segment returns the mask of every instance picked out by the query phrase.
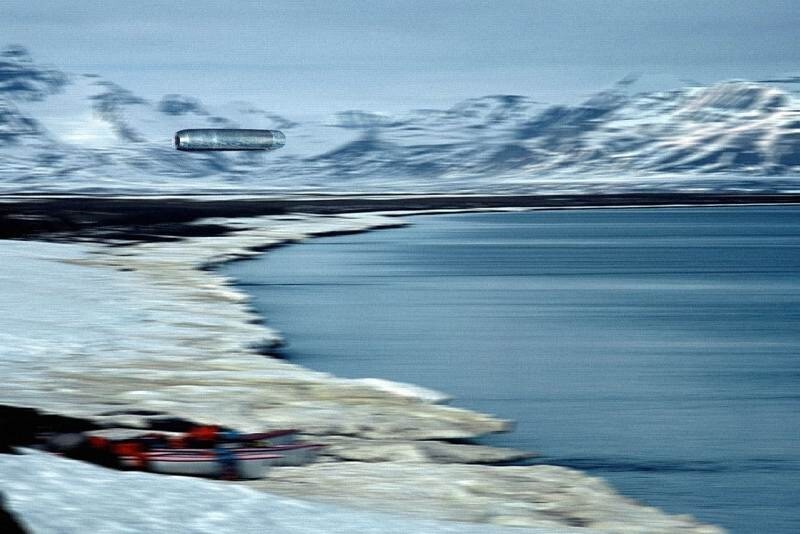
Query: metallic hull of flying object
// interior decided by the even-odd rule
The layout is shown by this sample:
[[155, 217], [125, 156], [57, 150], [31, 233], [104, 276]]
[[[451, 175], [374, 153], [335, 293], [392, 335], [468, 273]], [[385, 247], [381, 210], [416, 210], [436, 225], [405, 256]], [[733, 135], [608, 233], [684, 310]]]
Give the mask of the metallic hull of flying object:
[[175, 149], [183, 151], [234, 151], [255, 150], [268, 151], [278, 149], [285, 145], [285, 137], [282, 132], [275, 130], [237, 129], [186, 129], [176, 132], [174, 137]]

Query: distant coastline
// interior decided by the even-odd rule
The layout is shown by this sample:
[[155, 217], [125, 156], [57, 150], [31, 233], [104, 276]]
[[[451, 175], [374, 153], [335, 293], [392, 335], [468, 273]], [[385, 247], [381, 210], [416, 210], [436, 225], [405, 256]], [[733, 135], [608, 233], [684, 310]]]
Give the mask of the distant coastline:
[[379, 195], [275, 197], [202, 195], [186, 197], [149, 196], [129, 197], [66, 195], [18, 195], [0, 196], [0, 239], [39, 238], [72, 240], [77, 238], [118, 239], [145, 241], [221, 235], [227, 231], [223, 226], [211, 224], [189, 224], [201, 219], [251, 217], [297, 213], [325, 215], [395, 211], [474, 210], [512, 208], [543, 209], [704, 206], [778, 204], [800, 204], [800, 193], [757, 194], [736, 192], [724, 193], [676, 193], [579, 194], [494, 196], [490, 195]]

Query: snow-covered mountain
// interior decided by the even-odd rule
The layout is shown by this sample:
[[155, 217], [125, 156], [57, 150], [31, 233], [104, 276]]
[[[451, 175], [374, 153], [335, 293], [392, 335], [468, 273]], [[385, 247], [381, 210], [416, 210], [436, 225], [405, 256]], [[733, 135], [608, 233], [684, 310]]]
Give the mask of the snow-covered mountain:
[[[800, 98], [787, 90], [762, 83], [732, 81], [665, 92], [635, 93], [629, 79], [576, 105], [549, 106], [517, 95], [494, 95], [468, 100], [445, 110], [422, 109], [395, 116], [350, 109], [323, 121], [300, 123], [253, 103], [235, 102], [213, 109], [191, 96], [169, 94], [151, 101], [96, 75], [70, 74], [34, 62], [23, 47], [13, 46], [0, 51], [0, 192], [166, 193], [211, 192], [449, 192], [521, 193], [562, 191], [683, 190], [800, 190]], [[255, 127], [283, 129], [287, 137], [287, 147], [276, 153], [181, 153], [171, 147], [172, 132], [185, 127]]]

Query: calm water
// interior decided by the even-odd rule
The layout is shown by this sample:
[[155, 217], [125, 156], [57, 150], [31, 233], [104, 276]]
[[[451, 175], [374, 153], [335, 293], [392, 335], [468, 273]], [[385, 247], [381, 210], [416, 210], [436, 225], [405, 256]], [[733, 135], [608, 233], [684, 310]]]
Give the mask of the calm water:
[[455, 404], [517, 420], [517, 431], [487, 441], [540, 451], [552, 463], [577, 467], [610, 480], [621, 492], [675, 513], [688, 513], [739, 532], [797, 533], [800, 527], [800, 207], [749, 207], [739, 208], [567, 211], [414, 217], [409, 228], [322, 239], [274, 251], [260, 259], [232, 265], [225, 271], [241, 280], [271, 324], [287, 334], [289, 358], [308, 367], [350, 377], [382, 377], [425, 385], [455, 395]]

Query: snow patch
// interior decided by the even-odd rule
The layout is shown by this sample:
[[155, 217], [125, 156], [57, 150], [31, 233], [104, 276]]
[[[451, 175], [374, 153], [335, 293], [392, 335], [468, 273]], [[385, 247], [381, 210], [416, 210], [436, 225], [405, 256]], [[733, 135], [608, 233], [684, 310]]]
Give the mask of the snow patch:
[[231, 484], [181, 477], [135, 472], [120, 472], [35, 451], [27, 451], [24, 455], [0, 455], [0, 490], [6, 498], [6, 505], [27, 528], [38, 534], [99, 532], [113, 534], [150, 532], [199, 533], [237, 532], [302, 534], [329, 533], [432, 533], [530, 533], [558, 532], [551, 529], [520, 530], [491, 526], [417, 519], [348, 509], [336, 506], [277, 496]]

